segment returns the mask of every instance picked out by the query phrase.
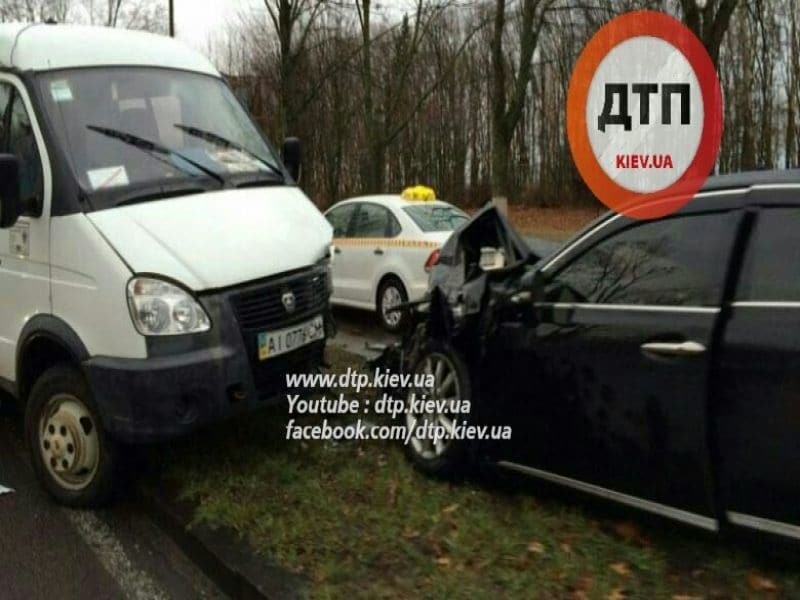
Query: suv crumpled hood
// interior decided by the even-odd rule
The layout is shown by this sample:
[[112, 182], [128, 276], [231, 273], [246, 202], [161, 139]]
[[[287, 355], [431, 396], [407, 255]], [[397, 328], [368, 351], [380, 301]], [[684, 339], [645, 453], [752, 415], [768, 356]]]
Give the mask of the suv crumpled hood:
[[332, 230], [328, 222], [298, 187], [276, 187], [218, 191], [138, 204], [90, 213], [86, 215], [134, 273], [162, 275], [177, 281], [197, 292], [231, 286], [312, 265], [326, 254], [331, 242]]

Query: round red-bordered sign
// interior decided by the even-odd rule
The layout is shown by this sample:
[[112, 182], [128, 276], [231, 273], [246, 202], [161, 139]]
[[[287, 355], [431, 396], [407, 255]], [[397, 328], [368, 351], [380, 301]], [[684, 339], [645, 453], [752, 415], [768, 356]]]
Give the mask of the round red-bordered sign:
[[[722, 95], [717, 73], [703, 44], [686, 26], [671, 16], [655, 11], [634, 11], [615, 18], [600, 29], [591, 39], [579, 56], [570, 81], [567, 105], [567, 129], [570, 146], [575, 163], [583, 179], [595, 195], [612, 210], [636, 218], [644, 219], [660, 217], [675, 211], [688, 202], [701, 187], [713, 169], [722, 137]], [[588, 128], [597, 124], [587, 121], [587, 102], [596, 72], [605, 58], [622, 43], [637, 38], [657, 38], [667, 43], [683, 55], [693, 70], [700, 88], [703, 120], [699, 143], [692, 159], [680, 177], [665, 187], [645, 193], [624, 187], [612, 179], [600, 163], [591, 143]], [[651, 70], [655, 80], [660, 66], [648, 63], [646, 67]]]

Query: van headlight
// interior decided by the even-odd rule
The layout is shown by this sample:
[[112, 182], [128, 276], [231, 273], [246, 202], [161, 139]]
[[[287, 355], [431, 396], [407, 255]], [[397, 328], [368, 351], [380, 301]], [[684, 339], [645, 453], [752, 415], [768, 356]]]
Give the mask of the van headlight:
[[128, 303], [134, 325], [139, 333], [146, 336], [178, 335], [204, 332], [210, 330], [210, 319], [200, 304], [186, 291], [168, 282], [148, 277], [135, 277], [128, 282], [127, 291]]

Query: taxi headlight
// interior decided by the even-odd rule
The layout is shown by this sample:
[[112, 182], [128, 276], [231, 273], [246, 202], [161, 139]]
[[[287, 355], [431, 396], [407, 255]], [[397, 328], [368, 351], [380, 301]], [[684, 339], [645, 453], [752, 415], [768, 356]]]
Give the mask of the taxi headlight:
[[210, 330], [210, 319], [200, 304], [188, 293], [174, 284], [150, 277], [135, 277], [128, 282], [127, 291], [128, 304], [133, 322], [139, 334], [147, 336], [177, 335], [203, 332]]

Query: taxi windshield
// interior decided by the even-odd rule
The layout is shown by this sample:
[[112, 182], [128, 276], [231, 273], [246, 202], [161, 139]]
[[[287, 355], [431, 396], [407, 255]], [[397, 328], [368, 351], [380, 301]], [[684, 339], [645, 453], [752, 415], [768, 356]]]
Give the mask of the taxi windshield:
[[423, 232], [453, 231], [469, 220], [467, 215], [453, 206], [444, 203], [428, 204], [427, 203], [404, 207], [404, 211], [410, 216]]
[[277, 157], [222, 79], [197, 73], [146, 67], [80, 69], [49, 72], [39, 75], [39, 83], [47, 117], [79, 184], [95, 203], [95, 198], [118, 198], [133, 190], [143, 190], [168, 184], [190, 183], [202, 191], [204, 186], [213, 189], [232, 180], [235, 184], [248, 177], [282, 182], [284, 176]]

